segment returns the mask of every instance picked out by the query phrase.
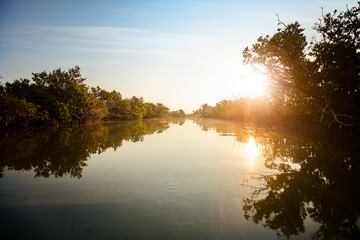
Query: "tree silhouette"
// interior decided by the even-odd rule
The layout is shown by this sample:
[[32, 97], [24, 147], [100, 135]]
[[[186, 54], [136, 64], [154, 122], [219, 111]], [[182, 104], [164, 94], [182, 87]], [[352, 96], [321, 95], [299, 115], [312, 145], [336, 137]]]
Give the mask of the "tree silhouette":
[[359, 43], [360, 19], [360, 1], [358, 5], [340, 13], [336, 10], [332, 13], [324, 14], [314, 28], [323, 38], [318, 41], [307, 42], [303, 29], [298, 22], [287, 25], [279, 21], [279, 30], [272, 36], [267, 35], [259, 38], [257, 42], [250, 48], [243, 50], [244, 62], [265, 67], [273, 82], [274, 89], [273, 96], [278, 103], [285, 102], [283, 112], [307, 114], [315, 116], [322, 121], [326, 121], [329, 124], [336, 123], [340, 126], [353, 126], [359, 124], [360, 110], [357, 104], [360, 100], [360, 47]]

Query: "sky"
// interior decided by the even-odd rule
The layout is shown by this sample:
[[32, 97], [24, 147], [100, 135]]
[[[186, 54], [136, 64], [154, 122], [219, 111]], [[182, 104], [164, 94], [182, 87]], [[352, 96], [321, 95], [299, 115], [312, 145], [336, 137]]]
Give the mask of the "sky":
[[254, 74], [251, 67], [242, 64], [242, 50], [254, 43], [259, 36], [274, 33], [277, 28], [277, 13], [283, 22], [288, 23], [299, 21], [309, 38], [316, 36], [312, 28], [314, 24], [321, 15], [321, 7], [327, 12], [337, 9], [342, 10], [355, 5], [357, 1], [335, 0], [314, 0], [244, 1], [166, 0], [136, 1], [48, 0], [0, 0], [0, 68], [1, 82], [11, 81], [21, 78], [30, 78], [32, 72], [50, 71], [58, 68], [67, 69], [78, 65], [90, 86], [99, 86], [107, 90], [115, 90], [121, 92], [124, 97], [141, 96], [147, 101], [164, 103], [173, 110], [181, 108], [190, 113], [204, 103], [214, 104], [223, 99], [231, 99], [246, 95], [248, 83], [254, 81], [258, 76]]

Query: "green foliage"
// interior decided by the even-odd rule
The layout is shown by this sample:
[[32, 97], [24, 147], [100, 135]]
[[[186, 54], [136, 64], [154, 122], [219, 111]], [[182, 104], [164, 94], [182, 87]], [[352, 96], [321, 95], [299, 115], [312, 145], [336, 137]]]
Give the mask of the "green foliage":
[[164, 117], [168, 115], [169, 113], [169, 108], [160, 103], [155, 104], [151, 103], [145, 103], [145, 105], [146, 113], [144, 117], [147, 118], [155, 118]]
[[35, 122], [70, 123], [74, 122], [83, 123], [91, 120], [106, 119], [104, 120], [136, 119], [162, 117], [168, 114], [169, 110], [167, 107], [161, 104], [145, 103], [143, 98], [134, 97], [123, 99], [121, 93], [114, 91], [109, 92], [100, 88], [90, 88], [84, 83], [86, 79], [81, 76], [80, 68], [77, 66], [66, 71], [59, 69], [49, 72], [33, 73], [32, 79], [19, 79], [11, 83], [7, 82], [5, 86], [1, 86], [1, 96], [0, 123], [4, 125], [15, 124], [25, 124]]
[[178, 110], [174, 111], [173, 110], [170, 114], [170, 116], [173, 117], [186, 117], [186, 116], [185, 112], [181, 109]]
[[92, 92], [101, 100], [104, 101], [108, 109], [108, 113], [105, 119], [115, 120], [122, 119], [133, 119], [152, 118], [163, 117], [167, 116], [169, 112], [169, 108], [160, 103], [155, 104], [150, 102], [144, 102], [143, 98], [134, 96], [130, 98], [126, 98], [122, 99], [121, 93], [115, 91], [109, 92], [98, 87], [96, 88], [92, 88]]
[[223, 100], [219, 102], [214, 106], [211, 106], [207, 104], [203, 104], [199, 109], [193, 112], [193, 115], [196, 116], [208, 118], [215, 118], [233, 120], [237, 120], [241, 121], [246, 122], [262, 123], [272, 121], [272, 122], [277, 121], [279, 116], [275, 107], [272, 102], [266, 99], [257, 99], [241, 98], [233, 101], [227, 100]]
[[37, 110], [37, 106], [32, 103], [30, 103], [23, 99], [19, 99], [19, 98], [9, 95], [7, 95], [2, 92], [1, 94], [0, 92], [0, 123], [5, 125], [6, 126], [13, 123], [14, 122], [18, 122], [24, 125], [27, 125], [29, 121], [30, 122], [36, 120], [37, 116], [36, 115]]
[[[3, 95], [10, 99], [15, 98], [21, 99], [22, 102], [36, 106], [36, 118], [28, 118], [27, 121], [35, 120], [45, 120], [62, 123], [68, 123], [76, 121], [82, 123], [90, 120], [102, 118], [106, 112], [105, 105], [90, 92], [88, 86], [84, 84], [85, 78], [81, 78], [80, 69], [78, 66], [63, 72], [60, 68], [49, 73], [45, 72], [37, 73], [33, 73], [32, 80], [24, 79], [17, 80], [12, 83], [6, 83], [3, 89]], [[14, 108], [19, 110], [20, 106]]]
[[141, 119], [146, 114], [146, 110], [143, 99], [142, 97], [139, 98], [135, 96], [134, 96], [132, 97], [131, 97], [129, 102], [132, 110], [132, 114], [135, 119]]

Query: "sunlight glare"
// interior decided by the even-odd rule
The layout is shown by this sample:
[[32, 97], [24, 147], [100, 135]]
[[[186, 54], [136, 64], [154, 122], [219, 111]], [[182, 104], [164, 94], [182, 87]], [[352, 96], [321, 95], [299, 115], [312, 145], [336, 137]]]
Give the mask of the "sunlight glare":
[[263, 97], [269, 94], [268, 83], [268, 77], [265, 73], [261, 73], [252, 68], [246, 68], [242, 77], [239, 81], [239, 93], [240, 97], [247, 97], [254, 98]]
[[[266, 70], [256, 68], [253, 66], [241, 65], [241, 67], [238, 67], [236, 78], [233, 83], [233, 91], [235, 91], [235, 96], [241, 98], [241, 97], [250, 98], [259, 98], [264, 97], [270, 95], [269, 86], [269, 78], [266, 74]], [[235, 79], [235, 76], [232, 78]]]
[[251, 167], [255, 165], [255, 161], [260, 154], [260, 152], [255, 142], [255, 140], [253, 136], [250, 136], [248, 140], [249, 141], [244, 144], [244, 153], [248, 162], [248, 163]]

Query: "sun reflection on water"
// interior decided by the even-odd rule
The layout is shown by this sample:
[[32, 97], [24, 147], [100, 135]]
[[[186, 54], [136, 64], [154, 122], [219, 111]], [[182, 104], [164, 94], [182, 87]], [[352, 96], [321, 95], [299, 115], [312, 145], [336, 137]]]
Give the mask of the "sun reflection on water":
[[250, 136], [248, 140], [244, 145], [243, 151], [244, 149], [244, 154], [247, 160], [249, 165], [252, 167], [255, 165], [255, 162], [258, 157], [259, 157], [260, 153], [260, 152], [257, 145], [256, 146], [255, 140], [253, 136]]

